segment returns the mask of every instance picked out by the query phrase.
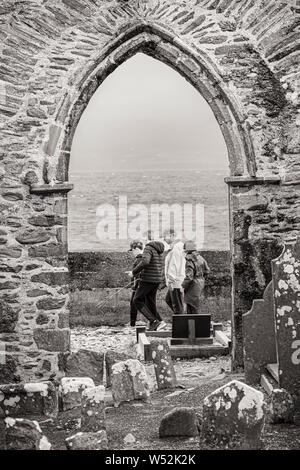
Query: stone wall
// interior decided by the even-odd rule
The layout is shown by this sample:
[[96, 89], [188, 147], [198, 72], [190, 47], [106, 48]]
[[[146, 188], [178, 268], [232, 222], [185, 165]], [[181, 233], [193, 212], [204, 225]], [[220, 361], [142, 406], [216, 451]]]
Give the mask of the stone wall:
[[299, 50], [298, 46], [300, 9], [298, 0], [129, 0], [7, 0], [0, 5], [0, 127], [1, 131], [0, 174], [0, 253], [1, 261], [0, 344], [5, 353], [0, 362], [0, 382], [53, 378], [61, 374], [61, 355], [69, 348], [66, 225], [66, 194], [71, 188], [68, 182], [68, 165], [73, 136], [82, 113], [96, 89], [115, 68], [137, 52], [144, 52], [171, 66], [186, 78], [208, 101], [222, 130], [227, 145], [230, 168], [231, 231], [234, 331], [233, 366], [243, 365], [241, 345], [241, 313], [262, 290], [266, 280], [265, 267], [273, 250], [264, 249], [271, 244], [294, 238], [299, 229], [300, 141]]
[[[128, 276], [125, 272], [131, 270], [133, 261], [132, 255], [122, 252], [73, 252], [69, 254], [70, 290], [70, 325], [100, 325], [104, 324], [115, 325], [129, 322], [129, 301], [131, 293], [131, 288], [122, 291], [119, 295], [114, 293], [128, 284]], [[201, 313], [211, 313], [214, 321], [231, 320], [231, 288], [230, 253], [226, 251], [205, 251], [201, 253], [210, 265], [211, 273], [207, 278], [204, 294], [204, 299], [201, 306]], [[158, 294], [159, 311], [167, 320], [171, 320], [171, 312], [164, 300], [167, 291], [163, 290]], [[109, 297], [108, 303], [102, 303]], [[96, 305], [103, 304], [101, 308]]]

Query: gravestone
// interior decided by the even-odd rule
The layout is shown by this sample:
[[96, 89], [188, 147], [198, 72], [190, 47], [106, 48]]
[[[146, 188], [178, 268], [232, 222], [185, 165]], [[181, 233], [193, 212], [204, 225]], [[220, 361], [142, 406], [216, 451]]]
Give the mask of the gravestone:
[[153, 360], [157, 383], [158, 389], [175, 388], [177, 385], [177, 381], [173, 363], [171, 358], [170, 351], [167, 340], [160, 339], [151, 341], [152, 358]]
[[105, 387], [101, 385], [96, 387], [90, 387], [84, 390], [82, 394], [81, 417], [81, 429], [84, 431], [98, 431], [105, 428]]
[[271, 281], [268, 285], [264, 293], [263, 299], [254, 300], [252, 308], [250, 311], [243, 315], [244, 359], [245, 376], [247, 383], [254, 385], [258, 383], [266, 365], [277, 362], [274, 307], [273, 282]]
[[300, 238], [295, 245], [285, 245], [284, 249], [281, 255], [272, 262], [272, 269], [274, 288], [276, 331], [277, 345], [278, 367], [279, 386], [293, 395], [295, 400], [296, 410], [300, 410]]
[[150, 397], [150, 391], [147, 374], [145, 368], [142, 363], [135, 359], [128, 359], [128, 360], [114, 364], [112, 367], [111, 378], [112, 394], [115, 406], [119, 406], [120, 403], [124, 402], [128, 402], [136, 400], [148, 401]]
[[61, 379], [60, 392], [61, 397], [62, 407], [64, 411], [69, 410], [78, 406], [81, 406], [82, 394], [84, 390], [90, 387], [94, 387], [95, 385], [92, 379], [87, 377], [75, 377], [73, 378], [67, 377]]
[[173, 315], [172, 320], [172, 334], [171, 345], [185, 344], [189, 345], [202, 344], [209, 344], [213, 343], [213, 339], [211, 336], [211, 314], [181, 314], [179, 315]]
[[201, 431], [201, 435], [204, 443], [214, 446], [220, 446], [228, 449], [241, 449], [245, 450], [258, 449], [262, 447], [261, 436], [265, 420], [265, 406], [263, 393], [237, 380], [233, 380], [213, 392], [204, 399], [203, 406], [203, 418]]

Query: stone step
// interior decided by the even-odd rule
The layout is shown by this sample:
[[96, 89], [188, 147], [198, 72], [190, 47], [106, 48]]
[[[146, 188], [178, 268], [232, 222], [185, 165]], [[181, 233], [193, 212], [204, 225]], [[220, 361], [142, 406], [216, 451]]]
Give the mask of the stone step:
[[266, 367], [267, 370], [275, 380], [277, 383], [278, 385], [279, 383], [279, 378], [278, 363], [273, 363], [275, 364], [268, 364]]
[[171, 358], [205, 358], [213, 356], [223, 356], [229, 354], [229, 349], [217, 343], [213, 344], [205, 345], [171, 345], [170, 348]]

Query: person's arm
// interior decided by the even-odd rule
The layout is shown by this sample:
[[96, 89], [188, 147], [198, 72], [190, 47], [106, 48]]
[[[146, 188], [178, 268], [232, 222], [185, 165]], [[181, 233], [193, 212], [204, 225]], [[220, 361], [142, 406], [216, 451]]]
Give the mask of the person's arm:
[[132, 272], [134, 276], [136, 275], [146, 267], [150, 263], [152, 255], [151, 249], [150, 249], [146, 247], [143, 253], [141, 261], [138, 264], [133, 270]]
[[188, 288], [190, 284], [193, 281], [194, 277], [194, 264], [192, 261], [188, 260], [186, 263], [186, 273], [185, 278], [182, 284], [182, 286], [184, 289]]
[[204, 264], [203, 269], [204, 275], [206, 275], [210, 273], [210, 269], [205, 259], [204, 260]]

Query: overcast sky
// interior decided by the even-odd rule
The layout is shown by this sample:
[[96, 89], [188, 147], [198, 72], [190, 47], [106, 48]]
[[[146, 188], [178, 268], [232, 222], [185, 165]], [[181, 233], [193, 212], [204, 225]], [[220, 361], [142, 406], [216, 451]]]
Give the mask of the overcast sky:
[[70, 168], [70, 172], [85, 171], [152, 170], [179, 169], [210, 169], [224, 171], [228, 170], [228, 160], [226, 146], [218, 124], [209, 106], [201, 96], [183, 77], [166, 65], [146, 55], [139, 53], [118, 67], [102, 84], [92, 98], [78, 125], [73, 142]]

